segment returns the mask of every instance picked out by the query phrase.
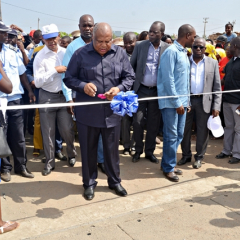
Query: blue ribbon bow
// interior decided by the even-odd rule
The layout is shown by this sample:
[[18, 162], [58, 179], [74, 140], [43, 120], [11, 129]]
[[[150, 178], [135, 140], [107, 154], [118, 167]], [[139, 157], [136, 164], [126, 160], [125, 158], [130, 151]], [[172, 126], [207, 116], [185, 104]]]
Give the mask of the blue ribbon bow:
[[126, 114], [130, 116], [131, 117], [133, 116], [132, 113], [136, 113], [139, 105], [138, 100], [138, 95], [133, 92], [135, 91], [131, 91], [123, 92], [121, 91], [115, 96], [111, 102], [110, 106], [113, 111], [113, 113], [118, 115], [123, 116]]

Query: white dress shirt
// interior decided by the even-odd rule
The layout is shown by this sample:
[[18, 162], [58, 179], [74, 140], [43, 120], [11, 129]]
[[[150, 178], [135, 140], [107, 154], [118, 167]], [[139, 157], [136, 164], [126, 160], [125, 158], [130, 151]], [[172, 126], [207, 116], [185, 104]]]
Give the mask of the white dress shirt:
[[60, 91], [62, 91], [62, 74], [57, 72], [55, 68], [57, 66], [61, 66], [66, 49], [61, 47], [58, 44], [58, 49], [57, 53], [56, 53], [51, 50], [45, 45], [43, 49], [39, 51], [34, 60], [33, 68], [34, 72], [34, 76], [35, 86], [49, 92], [56, 93]]
[[203, 92], [204, 88], [205, 72], [205, 55], [202, 60], [196, 64], [191, 55], [190, 61], [191, 59], [191, 93], [196, 94], [204, 93]]

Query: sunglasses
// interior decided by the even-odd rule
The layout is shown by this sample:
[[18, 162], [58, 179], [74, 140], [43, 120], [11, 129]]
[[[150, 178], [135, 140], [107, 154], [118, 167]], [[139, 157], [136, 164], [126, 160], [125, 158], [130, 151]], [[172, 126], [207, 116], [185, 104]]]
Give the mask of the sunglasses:
[[206, 47], [200, 46], [193, 46], [194, 49], [196, 49], [200, 48], [200, 50], [204, 49]]

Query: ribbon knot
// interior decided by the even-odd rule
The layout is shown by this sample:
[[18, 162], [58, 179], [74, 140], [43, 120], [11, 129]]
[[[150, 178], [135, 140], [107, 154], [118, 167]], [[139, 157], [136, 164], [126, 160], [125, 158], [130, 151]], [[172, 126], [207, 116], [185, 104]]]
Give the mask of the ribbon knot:
[[133, 92], [135, 91], [131, 91], [123, 92], [121, 91], [115, 96], [111, 102], [110, 106], [113, 111], [113, 113], [118, 115], [123, 116], [126, 114], [130, 116], [131, 117], [133, 116], [132, 113], [136, 113], [139, 105], [138, 100], [138, 95]]

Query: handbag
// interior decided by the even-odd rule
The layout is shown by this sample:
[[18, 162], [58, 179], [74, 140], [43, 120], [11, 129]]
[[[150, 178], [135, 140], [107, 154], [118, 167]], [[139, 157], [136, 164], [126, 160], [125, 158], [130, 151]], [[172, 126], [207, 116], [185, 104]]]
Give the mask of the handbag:
[[7, 142], [6, 136], [4, 132], [4, 127], [6, 126], [3, 115], [2, 111], [0, 109], [0, 158], [8, 157], [8, 156], [12, 155], [12, 153]]

